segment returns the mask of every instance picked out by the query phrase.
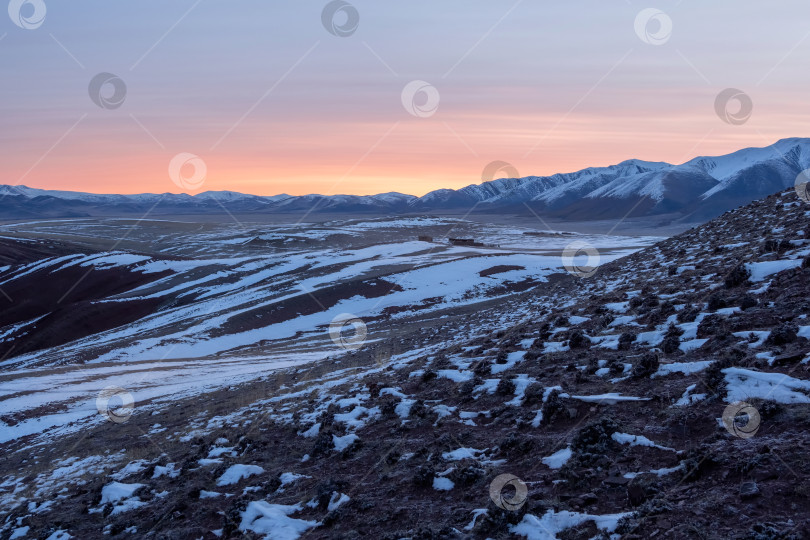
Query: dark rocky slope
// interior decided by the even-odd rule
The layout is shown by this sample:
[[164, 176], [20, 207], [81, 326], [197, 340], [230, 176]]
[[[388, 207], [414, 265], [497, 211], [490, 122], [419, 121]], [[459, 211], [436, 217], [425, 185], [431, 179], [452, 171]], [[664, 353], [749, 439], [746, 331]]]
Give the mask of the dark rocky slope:
[[[810, 333], [810, 207], [789, 191], [748, 205], [636, 254], [604, 266], [591, 278], [563, 277], [538, 290], [517, 295], [500, 309], [531, 305], [531, 316], [518, 325], [500, 328], [496, 310], [481, 318], [492, 330], [480, 338], [436, 350], [401, 351], [396, 341], [372, 343], [332, 364], [291, 370], [262, 381], [178, 402], [158, 416], [135, 413], [125, 424], [108, 423], [35, 452], [7, 452], [2, 474], [28, 480], [27, 496], [52, 505], [42, 514], [23, 506], [7, 509], [5, 538], [15, 526], [31, 526], [29, 537], [44, 537], [58, 529], [80, 538], [258, 538], [266, 521], [301, 528], [304, 538], [507, 538], [528, 531], [571, 539], [609, 538], [596, 523], [627, 539], [655, 538], [794, 539], [810, 537], [810, 465], [806, 458], [810, 441]], [[62, 493], [49, 492], [46, 471], [68, 455], [101, 458]], [[494, 481], [501, 473], [515, 475], [526, 485], [526, 500], [510, 511], [497, 506], [489, 495]], [[743, 397], [760, 415], [754, 437], [737, 436], [753, 426], [740, 419], [728, 430], [719, 422], [729, 404]], [[139, 485], [132, 496], [140, 503], [122, 512], [121, 502], [103, 502], [102, 490], [116, 481]], [[233, 465], [253, 465], [262, 470], [233, 484], [218, 485]]]

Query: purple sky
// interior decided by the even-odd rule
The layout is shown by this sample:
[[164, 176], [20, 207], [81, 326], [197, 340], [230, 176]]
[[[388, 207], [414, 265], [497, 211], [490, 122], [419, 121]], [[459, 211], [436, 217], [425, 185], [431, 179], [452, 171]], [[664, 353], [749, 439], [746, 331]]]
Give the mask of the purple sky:
[[[635, 19], [650, 5], [627, 1], [510, 2], [350, 2], [360, 19], [356, 31], [342, 38], [329, 33], [321, 22], [326, 1], [196, 0], [117, 2], [94, 0], [41, 0], [48, 9], [40, 26], [34, 4], [22, 4], [22, 29], [8, 15], [0, 23], [0, 91], [1, 183], [58, 189], [122, 193], [222, 189], [264, 194], [405, 192], [419, 195], [433, 189], [480, 182], [482, 168], [494, 159], [509, 162], [523, 175], [544, 175], [635, 158], [680, 162], [701, 154], [719, 154], [806, 133], [810, 46], [810, 5], [806, 2], [659, 2], [655, 7], [662, 11], [637, 33]], [[723, 121], [715, 110], [715, 97], [729, 86], [745, 92], [754, 104], [750, 118], [735, 125]], [[127, 85], [122, 106], [105, 110], [88, 95], [89, 82], [100, 72], [113, 73]], [[172, 158], [182, 152], [196, 154], [205, 165], [204, 178], [191, 166], [183, 167], [183, 176], [200, 182], [180, 183], [167, 172]], [[439, 103], [423, 104], [426, 94], [416, 93], [409, 112], [403, 104], [402, 91], [415, 79], [431, 84]], [[738, 102], [730, 102], [728, 112], [734, 116]], [[336, 25], [346, 22], [338, 12]]]

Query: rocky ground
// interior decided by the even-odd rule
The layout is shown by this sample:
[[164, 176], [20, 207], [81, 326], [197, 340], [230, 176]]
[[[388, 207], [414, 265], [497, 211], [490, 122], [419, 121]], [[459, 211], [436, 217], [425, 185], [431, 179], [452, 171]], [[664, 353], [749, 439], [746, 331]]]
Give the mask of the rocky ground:
[[481, 335], [453, 340], [453, 326], [440, 328], [444, 339], [431, 346], [409, 347], [392, 329], [390, 339], [377, 339], [326, 362], [288, 369], [258, 380], [177, 402], [158, 413], [141, 410], [41, 446], [6, 445], [0, 477], [1, 538], [413, 538], [512, 538], [546, 539], [657, 538], [786, 539], [810, 537], [810, 465], [807, 461], [810, 421], [810, 207], [790, 191], [756, 202], [623, 259], [606, 264], [590, 277], [560, 276], [470, 316]]

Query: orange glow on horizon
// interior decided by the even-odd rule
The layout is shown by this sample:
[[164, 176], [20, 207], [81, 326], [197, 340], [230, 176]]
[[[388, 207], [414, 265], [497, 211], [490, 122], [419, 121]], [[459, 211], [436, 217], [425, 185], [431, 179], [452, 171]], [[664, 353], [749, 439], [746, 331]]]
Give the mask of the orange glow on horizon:
[[[723, 155], [748, 146], [766, 146], [783, 137], [801, 136], [801, 118], [774, 114], [742, 129], [726, 126], [700, 111], [666, 118], [629, 118], [619, 125], [614, 118], [604, 115], [574, 115], [555, 128], [559, 118], [549, 113], [532, 117], [460, 115], [445, 119], [408, 119], [395, 123], [367, 123], [351, 126], [351, 137], [344, 126], [311, 124], [284, 135], [267, 136], [258, 125], [253, 125], [209, 153], [210, 140], [159, 147], [136, 127], [121, 133], [110, 134], [92, 125], [82, 126], [32, 168], [41, 155], [42, 140], [29, 142], [8, 168], [3, 183], [46, 189], [123, 194], [172, 192], [177, 193], [227, 190], [258, 195], [354, 194], [369, 195], [393, 191], [418, 196], [442, 188], [456, 189], [481, 182], [481, 170], [494, 159], [509, 162], [524, 176], [544, 176], [575, 171], [588, 167], [608, 166], [632, 158], [678, 164], [700, 155]], [[168, 176], [168, 162], [178, 152], [193, 152], [206, 162], [207, 178], [199, 190], [190, 192], [175, 185]], [[780, 129], [766, 129], [777, 124]]]

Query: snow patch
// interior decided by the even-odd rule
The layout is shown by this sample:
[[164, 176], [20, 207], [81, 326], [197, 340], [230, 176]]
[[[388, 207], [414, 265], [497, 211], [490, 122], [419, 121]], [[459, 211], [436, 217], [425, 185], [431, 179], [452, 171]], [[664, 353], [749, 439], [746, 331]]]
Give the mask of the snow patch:
[[333, 435], [333, 440], [334, 446], [336, 451], [342, 451], [352, 445], [355, 441], [359, 440], [359, 436], [353, 434], [349, 434], [344, 436], [339, 436]]
[[810, 381], [801, 380], [781, 373], [760, 372], [736, 367], [722, 369], [727, 383], [727, 401], [731, 403], [752, 398], [768, 399], [785, 404], [810, 403]]
[[434, 477], [433, 482], [433, 488], [438, 491], [448, 491], [454, 488], [454, 483], [450, 479], [443, 477]]
[[572, 457], [573, 453], [570, 448], [565, 448], [560, 450], [549, 456], [542, 458], [542, 462], [552, 469], [559, 469]]
[[802, 260], [788, 260], [765, 261], [745, 264], [751, 273], [750, 281], [755, 282], [764, 281], [769, 276], [786, 270], [800, 267], [802, 263]]
[[236, 484], [241, 480], [250, 476], [264, 473], [264, 469], [262, 467], [255, 465], [251, 465], [235, 464], [228, 468], [217, 481], [217, 486], [222, 486]]
[[598, 529], [613, 532], [617, 527], [620, 519], [631, 513], [626, 513], [599, 515], [593, 515], [567, 511], [556, 512], [550, 509], [540, 518], [531, 514], [526, 514], [518, 525], [510, 527], [511, 532], [525, 537], [529, 540], [556, 540], [557, 534], [569, 528], [577, 526], [588, 521], [593, 521]]
[[265, 540], [296, 540], [308, 530], [318, 525], [317, 521], [310, 521], [288, 517], [292, 514], [303, 509], [300, 504], [292, 505], [271, 504], [264, 501], [256, 501], [249, 503], [245, 511], [241, 513], [242, 519], [239, 529], [243, 531], [252, 531], [259, 534], [264, 534]]

